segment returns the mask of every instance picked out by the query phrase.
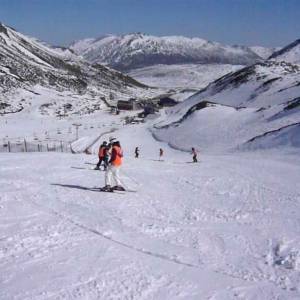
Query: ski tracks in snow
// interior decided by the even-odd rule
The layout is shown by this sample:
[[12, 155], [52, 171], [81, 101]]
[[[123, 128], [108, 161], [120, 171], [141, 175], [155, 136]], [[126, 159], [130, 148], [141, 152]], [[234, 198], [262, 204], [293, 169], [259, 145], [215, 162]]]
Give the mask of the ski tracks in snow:
[[[51, 184], [55, 183], [94, 186], [99, 179], [99, 174], [95, 172], [80, 172], [63, 165], [55, 167], [45, 174], [43, 164], [35, 166], [33, 174], [22, 179], [24, 168], [11, 170], [14, 180], [7, 179], [0, 178], [6, 192], [1, 196], [0, 213], [9, 212], [0, 227], [15, 234], [0, 237], [1, 268], [15, 267], [15, 274], [32, 273], [31, 279], [24, 279], [32, 295], [47, 299], [80, 298], [103, 299], [119, 297], [126, 299], [141, 299], [162, 298], [164, 294], [175, 299], [193, 295], [199, 299], [206, 287], [221, 284], [222, 290], [206, 294], [209, 299], [230, 299], [233, 295], [248, 296], [257, 293], [259, 299], [269, 299], [263, 295], [297, 295], [299, 283], [299, 241], [294, 236], [299, 230], [298, 220], [293, 214], [293, 209], [299, 209], [297, 194], [281, 192], [275, 200], [276, 191], [263, 182], [257, 184], [254, 173], [241, 171], [238, 166], [221, 159], [218, 164], [208, 159], [205, 164], [194, 165], [158, 164], [146, 160], [125, 170], [129, 177], [138, 178], [141, 187], [137, 193], [131, 193], [121, 197], [111, 194], [100, 194]], [[16, 299], [23, 299], [23, 290], [14, 291], [12, 284], [16, 279], [11, 271], [1, 275], [1, 285], [7, 287], [3, 297], [14, 294]], [[44, 280], [38, 289], [33, 283], [39, 279], [38, 274], [53, 274], [58, 277]], [[286, 222], [294, 227], [294, 232], [287, 232]], [[36, 271], [43, 267], [47, 269], [46, 273]], [[81, 270], [73, 271], [77, 263]], [[266, 289], [269, 293], [257, 292], [261, 289]], [[292, 205], [292, 209], [285, 209], [286, 204]], [[31, 169], [30, 160], [25, 167]], [[52, 266], [45, 263], [53, 260]], [[186, 275], [185, 279], [180, 276], [182, 272]]]

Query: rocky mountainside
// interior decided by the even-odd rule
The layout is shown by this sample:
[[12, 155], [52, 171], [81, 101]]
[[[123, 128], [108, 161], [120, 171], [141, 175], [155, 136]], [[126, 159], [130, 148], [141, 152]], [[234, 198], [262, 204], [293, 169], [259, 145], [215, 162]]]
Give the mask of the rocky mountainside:
[[190, 38], [179, 36], [174, 36], [158, 37], [137, 33], [120, 36], [109, 35], [95, 39], [85, 39], [72, 43], [70, 47], [73, 51], [93, 63], [100, 63], [108, 65], [119, 70], [127, 70], [158, 64], [200, 63], [207, 64], [214, 63], [240, 65], [249, 65], [261, 60], [261, 58], [249, 48], [241, 46], [228, 46], [198, 38]]
[[284, 61], [297, 64], [300, 64], [300, 39], [297, 40], [278, 51], [274, 52], [269, 58], [270, 59], [280, 61]]
[[[28, 99], [41, 93], [42, 90], [48, 89], [47, 94], [49, 94], [51, 90], [57, 93], [67, 92], [79, 96], [93, 98], [95, 107], [100, 105], [100, 98], [110, 95], [124, 99], [129, 98], [137, 94], [147, 93], [147, 87], [128, 76], [127, 76], [98, 64], [92, 65], [81, 59], [69, 51], [50, 47], [24, 35], [7, 26], [0, 23], [0, 113], [9, 113], [22, 110], [30, 102]], [[89, 105], [88, 100], [85, 105], [87, 109]]]

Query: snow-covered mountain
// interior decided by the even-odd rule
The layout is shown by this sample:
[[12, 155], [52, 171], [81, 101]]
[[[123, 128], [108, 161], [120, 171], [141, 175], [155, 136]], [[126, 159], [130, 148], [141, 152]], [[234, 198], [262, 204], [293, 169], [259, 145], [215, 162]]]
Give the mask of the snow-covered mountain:
[[252, 46], [248, 48], [252, 49], [251, 50], [263, 59], [267, 59], [276, 51], [278, 51], [282, 48], [278, 47], [268, 47], [256, 46]]
[[136, 33], [121, 36], [109, 35], [95, 39], [90, 38], [72, 43], [70, 47], [77, 54], [81, 55], [90, 62], [106, 64], [118, 70], [126, 70], [159, 64], [199, 63], [207, 64], [208, 63], [215, 63], [241, 65], [248, 65], [259, 61], [262, 59], [249, 48], [241, 46], [228, 46], [198, 38], [190, 38], [179, 36], [174, 36], [158, 37]]
[[[7, 26], [0, 24], [0, 96], [1, 98], [0, 113], [10, 113], [20, 111], [25, 107], [32, 104], [32, 98], [39, 98], [40, 101], [47, 88], [47, 96], [52, 91], [58, 94], [64, 92], [75, 95], [81, 101], [72, 104], [72, 112], [75, 113], [82, 109], [86, 111], [89, 110], [97, 109], [103, 101], [99, 98], [112, 94], [123, 99], [129, 98], [137, 94], [141, 95], [148, 92], [146, 86], [127, 76], [98, 64], [92, 65], [79, 58], [68, 50], [64, 49], [51, 48], [46, 45], [24, 35]], [[44, 110], [52, 110], [58, 112], [66, 104], [61, 101], [54, 103], [42, 101], [41, 105], [45, 103]], [[57, 95], [53, 98], [61, 98]], [[87, 102], [87, 97], [91, 100]]]
[[[292, 146], [299, 149], [299, 139], [300, 107], [300, 66], [284, 62], [267, 61], [250, 66], [231, 74], [226, 75], [210, 84], [204, 89], [173, 108], [157, 122], [154, 132], [157, 138], [168, 142], [175, 147], [186, 150], [192, 145], [196, 145], [200, 148], [212, 151], [221, 151], [239, 148], [246, 149], [255, 141], [256, 146], [263, 148], [283, 146]], [[285, 139], [288, 135], [289, 142], [278, 142], [277, 138]]]
[[300, 64], [300, 39], [297, 40], [278, 51], [274, 52], [269, 58], [277, 61], [284, 61], [297, 64]]

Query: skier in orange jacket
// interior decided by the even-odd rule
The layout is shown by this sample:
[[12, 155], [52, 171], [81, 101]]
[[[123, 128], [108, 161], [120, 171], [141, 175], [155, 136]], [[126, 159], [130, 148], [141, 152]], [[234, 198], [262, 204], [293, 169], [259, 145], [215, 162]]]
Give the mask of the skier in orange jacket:
[[124, 187], [122, 185], [119, 175], [119, 171], [122, 164], [123, 155], [123, 151], [122, 149], [119, 141], [115, 141], [117, 142], [113, 142], [112, 147], [111, 156], [108, 167], [105, 174], [105, 186], [100, 190], [104, 191], [111, 192], [115, 190], [124, 191], [125, 191]]

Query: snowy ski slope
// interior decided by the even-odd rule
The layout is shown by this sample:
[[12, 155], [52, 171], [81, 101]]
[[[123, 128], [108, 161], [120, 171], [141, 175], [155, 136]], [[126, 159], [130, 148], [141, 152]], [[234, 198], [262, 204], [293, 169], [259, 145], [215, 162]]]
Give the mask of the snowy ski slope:
[[[298, 215], [300, 203], [300, 165], [299, 156], [288, 155], [282, 156], [283, 152], [251, 152], [219, 155], [199, 154], [199, 164], [190, 163], [191, 153], [173, 150], [163, 143], [155, 141], [145, 124], [126, 126], [113, 134], [123, 143], [125, 158], [122, 173], [124, 184], [138, 192], [121, 194], [101, 193], [93, 189], [104, 185], [104, 172], [90, 170], [97, 161], [96, 155], [49, 154], [45, 153], [29, 154], [0, 154], [0, 229], [0, 299], [219, 299], [229, 300], [238, 297], [244, 299], [299, 299], [300, 237], [300, 225]], [[132, 157], [135, 145], [141, 148], [141, 156], [138, 160]], [[165, 151], [164, 161], [158, 162], [158, 150], [161, 146]]]

